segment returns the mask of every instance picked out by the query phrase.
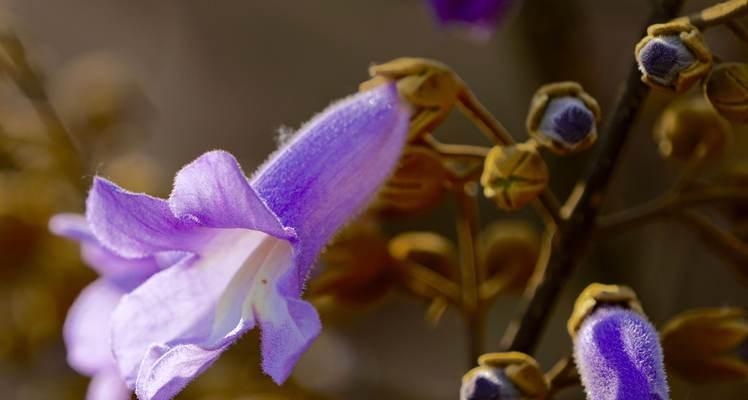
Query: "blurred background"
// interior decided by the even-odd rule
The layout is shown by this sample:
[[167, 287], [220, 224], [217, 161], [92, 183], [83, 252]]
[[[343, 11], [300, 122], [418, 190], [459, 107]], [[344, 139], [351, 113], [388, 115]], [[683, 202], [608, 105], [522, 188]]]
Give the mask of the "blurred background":
[[[0, 127], [6, 135], [0, 161], [0, 398], [25, 400], [82, 398], [88, 381], [67, 366], [60, 331], [67, 309], [81, 288], [94, 279], [96, 275], [79, 261], [77, 244], [47, 234], [48, 216], [61, 211], [82, 212], [84, 191], [94, 174], [104, 175], [132, 190], [167, 195], [174, 171], [207, 150], [219, 148], [235, 153], [248, 173], [258, 166], [275, 147], [280, 131], [296, 128], [334, 100], [355, 92], [371, 64], [407, 55], [434, 58], [450, 65], [518, 139], [525, 139], [524, 121], [530, 100], [538, 85], [557, 80], [577, 80], [600, 102], [605, 119], [633, 58], [633, 46], [640, 38], [650, 1], [524, 0], [488, 42], [475, 42], [460, 33], [438, 27], [423, 0], [212, 1], [198, 0], [0, 0], [2, 30], [16, 31], [58, 117], [86, 156], [83, 172], [69, 179], [43, 144], [51, 127], [7, 79], [0, 81]], [[323, 313], [324, 332], [299, 364], [290, 383], [279, 389], [260, 372], [256, 335], [249, 335], [177, 398], [182, 399], [455, 399], [466, 364], [466, 335], [460, 315], [449, 308], [437, 325], [425, 320], [426, 302], [395, 289], [367, 304], [339, 305]], [[651, 320], [658, 326], [677, 312], [700, 306], [748, 305], [748, 292], [730, 268], [680, 225], [663, 221], [601, 240], [565, 288], [536, 355], [545, 369], [572, 349], [564, 326], [578, 292], [591, 281], [631, 285], [638, 293]], [[605, 207], [613, 211], [651, 199], [668, 188], [681, 167], [660, 158], [651, 136], [653, 122], [672, 97], [656, 93], [650, 96], [632, 134]], [[383, 221], [387, 233], [429, 229], [454, 239], [454, 204], [448, 199], [435, 208], [409, 217]], [[748, 384], [693, 385], [672, 377], [672, 399], [744, 398]], [[563, 199], [584, 171], [591, 152], [562, 159], [548, 158], [554, 192]], [[502, 333], [521, 301], [518, 297], [504, 296], [492, 308], [488, 330], [488, 350], [497, 350]], [[746, 61], [748, 48], [720, 27], [706, 34], [711, 48], [723, 60]], [[450, 143], [490, 144], [469, 123], [456, 114], [436, 134]], [[510, 215], [501, 213], [484, 198], [481, 202], [482, 225], [505, 218], [537, 222], [529, 210]], [[748, 132], [738, 126], [730, 158], [748, 155]], [[686, 10], [698, 10], [714, 1], [690, 0]], [[570, 389], [560, 399], [583, 399], [582, 389]]]

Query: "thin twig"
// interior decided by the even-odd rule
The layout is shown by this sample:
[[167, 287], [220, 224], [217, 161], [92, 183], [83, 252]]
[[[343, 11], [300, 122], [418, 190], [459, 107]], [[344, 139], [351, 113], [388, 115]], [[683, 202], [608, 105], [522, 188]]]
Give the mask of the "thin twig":
[[737, 37], [744, 42], [748, 44], [748, 27], [747, 27], [739, 21], [734, 20], [730, 20], [725, 24], [733, 33]]
[[2, 71], [7, 73], [23, 95], [27, 98], [38, 115], [52, 141], [59, 147], [57, 156], [60, 164], [68, 174], [72, 183], [82, 191], [86, 190], [87, 184], [82, 179], [85, 169], [80, 149], [73, 140], [72, 136], [65, 127], [50, 102], [44, 86], [43, 80], [29, 63], [24, 46], [16, 35], [10, 32], [0, 33], [0, 46], [9, 58], [0, 57]]
[[743, 201], [748, 202], [748, 189], [717, 186], [702, 189], [696, 192], [677, 195], [664, 195], [654, 200], [632, 208], [600, 217], [597, 224], [599, 231], [607, 233], [619, 231], [638, 226], [664, 216], [670, 215], [675, 212], [689, 207], [727, 202], [736, 202]]
[[686, 17], [690, 23], [696, 27], [702, 30], [725, 23], [730, 20], [748, 14], [748, 0], [730, 0], [716, 4]]
[[485, 314], [482, 309], [479, 294], [480, 285], [484, 278], [477, 246], [478, 222], [478, 211], [475, 193], [467, 189], [457, 192], [458, 211], [456, 224], [460, 259], [460, 268], [462, 275], [462, 295], [464, 316], [466, 320], [469, 338], [469, 365], [473, 365], [478, 356], [483, 353], [485, 329]]
[[[511, 350], [532, 353], [536, 346], [562, 289], [574, 269], [584, 258], [593, 236], [595, 222], [607, 190], [610, 180], [627, 140], [629, 132], [645, 98], [649, 92], [649, 88], [640, 81], [640, 73], [636, 64], [632, 63], [621, 95], [617, 101], [610, 119], [602, 135], [598, 155], [586, 180], [586, 189], [565, 225], [561, 227], [560, 251], [554, 253], [545, 275], [520, 319], [519, 327], [510, 345]], [[682, 0], [663, 0], [660, 7], [655, 7], [643, 30], [652, 24], [670, 20], [675, 17], [682, 4]]]

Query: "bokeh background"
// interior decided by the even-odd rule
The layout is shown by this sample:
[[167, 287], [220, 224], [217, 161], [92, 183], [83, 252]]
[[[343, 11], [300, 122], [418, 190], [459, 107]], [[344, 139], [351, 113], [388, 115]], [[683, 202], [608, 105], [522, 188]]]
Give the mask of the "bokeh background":
[[[73, 186], [86, 186], [97, 172], [132, 189], [167, 194], [174, 171], [203, 152], [217, 147], [234, 153], [248, 172], [258, 166], [275, 147], [280, 130], [297, 127], [334, 100], [356, 91], [370, 64], [404, 56], [430, 57], [450, 65], [518, 139], [525, 139], [524, 122], [529, 101], [538, 85], [557, 80], [577, 80], [598, 99], [606, 117], [628, 68], [648, 12], [649, 1], [524, 0], [489, 42], [474, 42], [462, 34], [437, 27], [423, 0], [212, 1], [202, 0], [1, 0], [2, 28], [16, 31], [45, 80], [53, 105], [78, 142], [86, 145], [87, 169], [79, 182], [65, 188], [44, 169], [52, 165], [43, 153], [20, 145], [2, 151], [4, 173], [0, 188], [0, 377], [0, 398], [21, 400], [82, 398], [88, 381], [67, 367], [60, 331], [65, 312], [81, 288], [96, 276], [78, 261], [76, 245], [47, 235], [44, 221], [55, 211], [82, 211], [82, 196]], [[178, 399], [455, 399], [466, 362], [466, 337], [458, 312], [450, 309], [437, 326], [426, 322], [424, 301], [395, 291], [374, 303], [325, 316], [324, 333], [300, 363], [290, 384], [279, 390], [259, 370], [256, 335], [248, 335]], [[562, 294], [536, 356], [546, 369], [571, 350], [564, 326], [576, 294], [590, 281], [629, 284], [637, 291], [652, 321], [660, 325], [675, 313], [698, 306], [748, 305], [748, 293], [729, 268], [679, 225], [664, 221], [600, 241]], [[660, 159], [651, 138], [652, 123], [672, 97], [656, 93], [647, 100], [615, 177], [605, 209], [616, 210], [650, 199], [665, 190], [679, 172], [679, 166]], [[0, 123], [13, 138], [40, 138], [44, 133], [36, 115], [8, 82], [0, 82]], [[447, 200], [441, 207], [423, 214], [386, 223], [388, 230], [432, 229], [454, 238], [453, 205]], [[673, 399], [744, 399], [748, 383], [696, 386], [671, 377]], [[589, 154], [561, 159], [550, 158], [553, 190], [561, 197], [567, 195], [589, 161]], [[491, 311], [488, 349], [497, 349], [501, 334], [520, 303], [519, 298], [503, 297]], [[719, 27], [707, 34], [710, 46], [723, 60], [747, 60], [748, 48]], [[471, 125], [459, 117], [450, 118], [437, 135], [446, 142], [488, 144]], [[483, 225], [500, 218], [527, 218], [534, 221], [529, 211], [507, 216], [482, 199], [481, 210]], [[748, 133], [738, 128], [732, 158], [748, 154]], [[688, 0], [687, 10], [698, 10], [713, 1]], [[561, 399], [583, 399], [581, 389], [564, 392]]]

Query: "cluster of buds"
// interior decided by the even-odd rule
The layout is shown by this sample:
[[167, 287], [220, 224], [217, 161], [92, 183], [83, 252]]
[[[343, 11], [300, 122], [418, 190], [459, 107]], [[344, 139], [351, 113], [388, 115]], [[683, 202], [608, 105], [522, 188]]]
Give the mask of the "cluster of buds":
[[597, 101], [591, 96], [576, 82], [559, 82], [542, 86], [536, 92], [532, 99], [526, 122], [526, 127], [531, 138], [528, 142], [511, 145], [494, 147], [486, 158], [484, 170], [481, 180], [485, 196], [493, 200], [501, 209], [512, 210], [517, 209], [536, 199], [548, 186], [549, 172], [545, 162], [537, 150], [540, 146], [561, 155], [573, 154], [589, 148], [597, 139], [597, 123], [600, 119], [601, 111]]

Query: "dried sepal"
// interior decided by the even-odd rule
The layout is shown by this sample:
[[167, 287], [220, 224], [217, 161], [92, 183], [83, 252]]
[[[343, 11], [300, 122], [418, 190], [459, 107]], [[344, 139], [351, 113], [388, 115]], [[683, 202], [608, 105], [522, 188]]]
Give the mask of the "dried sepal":
[[687, 21], [681, 20], [675, 20], [667, 23], [651, 25], [647, 30], [647, 35], [635, 46], [635, 57], [642, 73], [642, 81], [652, 87], [680, 93], [686, 90], [706, 75], [712, 67], [713, 59], [701, 32]]
[[695, 309], [679, 314], [666, 323], [661, 332], [662, 342], [667, 365], [672, 371], [689, 380], [696, 382], [722, 381], [740, 379], [748, 379], [748, 360], [740, 357], [737, 353], [739, 347], [748, 341], [748, 318], [745, 309], [730, 307]]
[[374, 220], [364, 217], [351, 224], [338, 234], [328, 246], [321, 258], [326, 267], [322, 273], [311, 280], [310, 284], [309, 295], [317, 300], [328, 297], [337, 303], [353, 305], [361, 305], [373, 302], [385, 295], [397, 280], [396, 262], [391, 258], [387, 249], [387, 241], [381, 232], [380, 228]]
[[455, 273], [457, 266], [457, 252], [453, 242], [443, 236], [433, 232], [420, 231], [422, 232], [408, 232], [400, 234], [394, 237], [389, 241], [388, 246], [390, 256], [399, 262], [414, 262], [437, 272], [446, 277], [456, 278]]
[[413, 111], [409, 136], [409, 140], [414, 140], [432, 131], [443, 122], [456, 102], [458, 95], [463, 89], [464, 85], [460, 78], [447, 66], [437, 61], [423, 58], [417, 58], [403, 57], [385, 63], [371, 66], [368, 73], [373, 78], [360, 84], [360, 90], [365, 91], [389, 81], [396, 81], [397, 89], [401, 96], [412, 105]]
[[729, 123], [717, 113], [707, 101], [700, 97], [677, 100], [669, 104], [656, 123], [653, 132], [654, 139], [658, 146], [660, 154], [665, 158], [671, 158], [686, 162], [697, 160], [713, 160], [720, 157], [732, 139], [732, 129]]
[[483, 174], [480, 179], [484, 194], [488, 198], [492, 200], [501, 208], [507, 210], [516, 210], [537, 198], [547, 186], [549, 178], [549, 173], [545, 162], [537, 151], [535, 143], [529, 142], [506, 146], [497, 146], [491, 149], [485, 161]]
[[634, 291], [628, 287], [624, 286], [592, 283], [582, 291], [576, 300], [572, 314], [567, 323], [567, 330], [572, 339], [576, 334], [584, 320], [599, 306], [604, 304], [611, 305], [618, 305], [638, 313], [644, 315], [641, 305]]
[[716, 110], [724, 117], [733, 122], [740, 123], [744, 123], [748, 122], [748, 64], [742, 63], [723, 63], [716, 66], [710, 73], [703, 86], [705, 96]]
[[596, 100], [583, 90], [582, 86], [575, 82], [558, 82], [545, 85], [537, 90], [531, 102], [526, 121], [526, 127], [530, 135], [540, 144], [559, 154], [568, 154], [578, 152], [589, 148], [597, 140], [597, 131], [596, 124], [601, 118], [600, 108]]
[[520, 391], [522, 398], [537, 399], [543, 398], [549, 392], [549, 384], [540, 366], [534, 358], [526, 354], [518, 352], [506, 352], [502, 353], [490, 353], [484, 354], [479, 357], [478, 362], [480, 367], [497, 369], [502, 371], [509, 379], [516, 388]]
[[394, 172], [379, 192], [372, 206], [376, 211], [396, 213], [409, 213], [429, 209], [441, 201], [447, 189], [447, 183], [452, 176], [445, 166], [439, 154], [428, 148], [421, 146], [407, 146]]
[[481, 286], [481, 296], [490, 296], [501, 293], [521, 293], [534, 273], [541, 247], [541, 238], [535, 228], [527, 222], [519, 220], [505, 220], [495, 222], [481, 232], [479, 238], [482, 250], [482, 261], [488, 278]]

